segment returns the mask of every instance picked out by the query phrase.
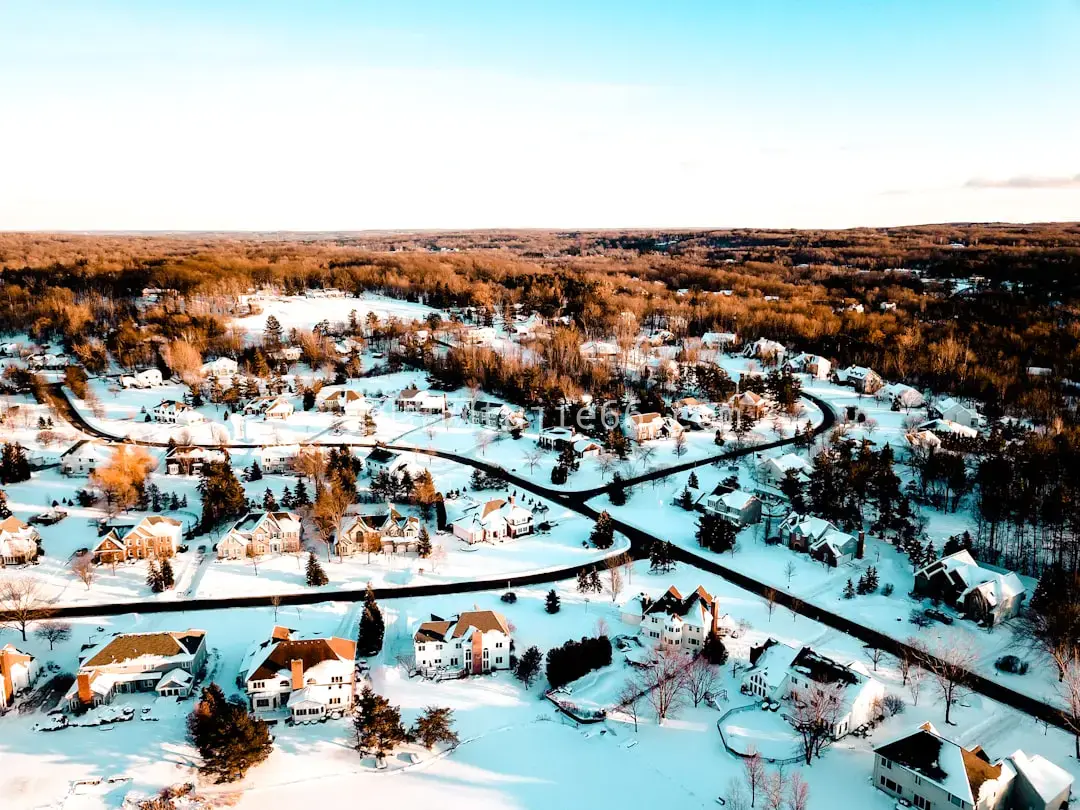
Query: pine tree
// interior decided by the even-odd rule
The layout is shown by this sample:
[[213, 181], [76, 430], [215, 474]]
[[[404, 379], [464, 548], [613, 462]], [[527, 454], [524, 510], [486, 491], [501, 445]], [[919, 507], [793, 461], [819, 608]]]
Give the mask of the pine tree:
[[247, 481], [252, 482], [260, 480], [264, 477], [260, 466], [256, 460], [252, 462], [246, 473]]
[[697, 523], [696, 538], [700, 546], [718, 553], [723, 553], [732, 550], [736, 544], [737, 530], [732, 523], [716, 515], [703, 513]]
[[445, 501], [442, 494], [438, 493], [435, 503], [436, 513], [436, 522], [438, 531], [446, 531], [448, 523]]
[[177, 511], [186, 506], [186, 495], [183, 503], [177, 496], [177, 495], [174, 491], [169, 498], [169, 511]]
[[668, 573], [675, 569], [675, 563], [671, 554], [671, 549], [669, 544], [664, 541], [653, 542], [650, 548], [650, 572], [655, 573]]
[[420, 558], [426, 558], [430, 556], [432, 552], [432, 545], [428, 531], [425, 526], [421, 526], [419, 532], [417, 542], [417, 553]]
[[552, 468], [551, 477], [551, 483], [557, 485], [561, 485], [566, 483], [568, 479], [568, 469], [561, 464], [557, 464]]
[[270, 512], [278, 511], [279, 507], [278, 503], [271, 490], [267, 488], [264, 493], [262, 501], [262, 506], [263, 510]]
[[611, 485], [609, 487], [609, 498], [612, 505], [617, 506], [625, 505], [627, 501], [627, 493], [624, 485], [622, 476], [618, 471], [613, 474]]
[[12, 515], [12, 511], [8, 505], [6, 492], [0, 489], [0, 519], [6, 519]]
[[707, 637], [702, 649], [702, 653], [711, 664], [721, 666], [728, 660], [728, 652], [721, 638], [711, 631]]
[[596, 520], [592, 531], [590, 535], [590, 541], [597, 549], [608, 549], [613, 545], [614, 539], [614, 524], [612, 519], [608, 512], [602, 511]]
[[406, 741], [407, 737], [404, 727], [401, 722], [399, 709], [390, 705], [387, 699], [375, 693], [370, 686], [364, 686], [358, 703], [354, 726], [356, 737], [356, 748], [362, 753], [372, 753], [381, 758], [397, 745]]
[[310, 506], [312, 502], [308, 492], [303, 478], [300, 478], [296, 483], [294, 495], [294, 503], [296, 507], [305, 507]]
[[694, 502], [692, 494], [688, 488], [685, 488], [680, 494], [677, 500], [678, 505], [686, 511], [692, 511], [694, 508]]
[[550, 614], [558, 613], [561, 607], [561, 601], [559, 596], [555, 589], [551, 589], [546, 596], [545, 605], [546, 612]]
[[328, 577], [313, 552], [309, 552], [306, 568], [306, 584], [310, 587], [319, 587], [328, 584]]
[[859, 579], [856, 586], [856, 592], [860, 595], [865, 595], [870, 593], [867, 574], [864, 572]]
[[272, 314], [268, 316], [264, 330], [264, 347], [271, 349], [279, 348], [282, 343], [284, 335], [284, 331], [278, 319]]
[[577, 591], [580, 593], [586, 593], [590, 590], [588, 570], [582, 569], [578, 571], [577, 580]]
[[853, 599], [856, 593], [855, 588], [850, 578], [849, 578], [846, 583], [843, 593], [843, 599]]
[[280, 504], [282, 508], [287, 510], [292, 509], [296, 506], [293, 494], [290, 488], [287, 485], [283, 490]]
[[228, 461], [221, 462], [207, 462], [204, 466], [199, 488], [202, 498], [202, 516], [201, 523], [203, 530], [207, 531], [226, 519], [240, 517], [248, 510], [248, 503], [243, 487], [236, 477]]
[[148, 564], [147, 576], [146, 583], [153, 593], [161, 593], [164, 589], [161, 574], [155, 561], [151, 560]]
[[522, 656], [518, 659], [515, 671], [515, 676], [526, 685], [526, 688], [530, 687], [533, 682], [539, 673], [542, 662], [542, 656], [540, 651], [535, 645], [528, 648]]
[[687, 486], [692, 489], [699, 489], [699, 481], [695, 471], [691, 471], [688, 481]]
[[453, 730], [453, 712], [450, 708], [440, 707], [428, 707], [416, 720], [410, 732], [412, 737], [430, 751], [436, 744], [443, 743], [453, 746], [458, 743], [459, 737]]
[[876, 592], [879, 586], [879, 576], [875, 566], [869, 566], [866, 572], [866, 579], [867, 593], [872, 593]]
[[364, 606], [359, 624], [357, 650], [358, 655], [366, 657], [376, 655], [382, 649], [385, 630], [384, 618], [376, 601], [373, 586], [369, 583], [367, 589]]
[[202, 758], [200, 772], [213, 778], [216, 783], [232, 782], [241, 779], [250, 768], [264, 761], [272, 751], [272, 741], [267, 724], [250, 713], [245, 700], [237, 697], [227, 701], [219, 685], [212, 683], [202, 690], [201, 698], [187, 721], [189, 733]]
[[603, 585], [599, 573], [595, 567], [590, 570], [588, 579], [589, 589], [598, 594], [603, 592]]
[[164, 558], [161, 563], [159, 574], [162, 590], [167, 590], [173, 588], [175, 583], [174, 573], [170, 561]]

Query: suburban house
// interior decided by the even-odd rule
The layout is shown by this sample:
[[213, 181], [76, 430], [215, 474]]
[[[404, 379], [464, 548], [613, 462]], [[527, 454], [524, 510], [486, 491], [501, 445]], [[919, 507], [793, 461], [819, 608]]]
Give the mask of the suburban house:
[[739, 528], [758, 523], [761, 519], [762, 511], [761, 500], [751, 493], [720, 484], [710, 492], [705, 494], [698, 499], [697, 504], [704, 512], [723, 518]]
[[406, 459], [398, 453], [376, 446], [368, 454], [365, 458], [365, 469], [372, 478], [384, 472], [392, 476], [396, 476], [406, 463]]
[[685, 597], [672, 585], [661, 597], [651, 602], [642, 596], [643, 609], [640, 616], [639, 635], [647, 647], [670, 646], [688, 654], [700, 652], [710, 632], [720, 636], [726, 635], [733, 629], [730, 617], [720, 614], [719, 601], [700, 586]]
[[462, 418], [473, 423], [496, 429], [521, 429], [529, 424], [523, 410], [499, 402], [476, 400], [465, 405], [461, 413]]
[[324, 387], [316, 394], [316, 406], [318, 411], [340, 413], [348, 417], [357, 417], [371, 411], [371, 406], [363, 394], [354, 390], [342, 388], [332, 388]]
[[832, 567], [836, 567], [860, 556], [860, 539], [841, 531], [830, 522], [816, 516], [793, 513], [779, 525], [779, 538], [793, 550], [808, 553], [811, 557]]
[[937, 418], [921, 424], [917, 428], [918, 431], [927, 431], [943, 437], [952, 435], [964, 438], [975, 438], [979, 435], [976, 429], [963, 424], [942, 418]]
[[207, 421], [205, 417], [186, 403], [173, 400], [164, 400], [153, 408], [151, 415], [154, 421], [165, 424], [190, 425]]
[[841, 664], [805, 646], [797, 650], [770, 638], [762, 644], [750, 649], [750, 669], [746, 671], [741, 684], [742, 691], [762, 699], [800, 701], [800, 695], [812, 689], [834, 690], [836, 702], [828, 717], [833, 738], [839, 738], [880, 718], [883, 713], [884, 686], [859, 662]]
[[206, 362], [201, 366], [201, 371], [204, 376], [219, 378], [226, 377], [231, 378], [237, 374], [239, 367], [237, 362], [230, 358], [224, 357], [220, 357], [214, 360]]
[[243, 411], [244, 416], [261, 416], [266, 419], [286, 420], [294, 414], [294, 407], [288, 399], [280, 396], [264, 396], [253, 399], [244, 406]]
[[823, 356], [805, 353], [799, 353], [784, 364], [789, 370], [808, 374], [813, 378], [821, 380], [828, 379], [832, 369], [831, 362]]
[[150, 368], [135, 373], [131, 375], [122, 375], [120, 379], [120, 383], [123, 388], [130, 388], [145, 389], [159, 386], [163, 384], [163, 377], [160, 371], [156, 368]]
[[285, 511], [275, 512], [251, 512], [239, 520], [218, 543], [217, 552], [219, 559], [240, 559], [280, 553], [297, 553], [301, 551], [302, 522], [298, 514]]
[[429, 391], [421, 391], [413, 387], [402, 390], [395, 399], [395, 406], [398, 411], [424, 413], [443, 413], [449, 410], [445, 394], [439, 394]]
[[351, 708], [356, 699], [355, 641], [337, 637], [293, 638], [293, 631], [280, 626], [274, 628], [270, 638], [257, 646], [248, 653], [241, 668], [241, 681], [252, 711], [256, 714], [286, 710], [294, 721], [307, 722], [321, 719], [327, 715], [340, 715]]
[[710, 349], [726, 349], [738, 344], [738, 337], [736, 333], [726, 332], [706, 332], [701, 339], [703, 346]]
[[902, 383], [890, 383], [883, 387], [878, 394], [892, 403], [896, 408], [904, 410], [922, 407], [925, 403], [925, 398], [919, 390], [909, 385]]
[[229, 460], [228, 452], [220, 449], [187, 446], [170, 448], [165, 457], [165, 472], [170, 475], [188, 475], [197, 476], [201, 474], [205, 464], [213, 462], [224, 462]]
[[665, 417], [655, 411], [647, 413], [636, 413], [628, 415], [624, 421], [625, 429], [629, 438], [633, 441], [640, 442], [667, 437], [673, 438], [685, 432], [683, 426], [675, 419], [671, 417]]
[[793, 471], [803, 480], [807, 480], [813, 467], [807, 460], [793, 453], [789, 453], [781, 456], [765, 458], [759, 464], [757, 469], [763, 481], [778, 486], [785, 478], [789, 471]]
[[104, 444], [89, 440], [82, 440], [74, 445], [62, 454], [60, 458], [61, 471], [63, 475], [85, 477], [93, 473], [97, 467], [108, 462], [111, 457], [111, 453]]
[[585, 437], [568, 427], [562, 427], [560, 426], [542, 429], [538, 436], [537, 445], [543, 449], [561, 451], [567, 446], [571, 446], [577, 441]]
[[32, 655], [22, 652], [10, 643], [0, 648], [0, 713], [7, 711], [12, 705], [15, 696], [31, 688], [38, 675], [38, 668], [36, 660]]
[[433, 616], [431, 620], [421, 624], [414, 636], [415, 666], [426, 676], [474, 675], [501, 669], [509, 669], [513, 642], [508, 622], [502, 614], [489, 610], [476, 610], [463, 613], [455, 619], [449, 621]]
[[957, 423], [969, 428], [975, 429], [985, 426], [987, 420], [975, 407], [964, 404], [953, 398], [949, 397], [938, 401], [932, 408], [942, 419]]
[[862, 394], [871, 395], [880, 390], [884, 385], [884, 380], [874, 371], [866, 367], [853, 366], [845, 369], [838, 370], [833, 373], [833, 378], [837, 383], [849, 385], [854, 388]]
[[81, 655], [75, 681], [62, 700], [68, 708], [90, 707], [110, 702], [116, 693], [155, 692], [160, 696], [190, 697], [196, 681], [204, 669], [207, 656], [205, 631], [191, 629], [184, 631], [175, 631], [117, 634]]
[[1011, 572], [1002, 573], [979, 565], [967, 550], [962, 550], [929, 564], [915, 573], [914, 590], [915, 595], [939, 599], [962, 611], [973, 620], [993, 626], [1018, 614], [1026, 596], [1025, 588], [1018, 576]]
[[32, 369], [36, 369], [55, 370], [64, 368], [68, 363], [67, 358], [62, 354], [57, 354], [49, 352], [30, 354], [26, 359], [27, 366]]
[[160, 560], [172, 558], [181, 544], [183, 535], [183, 527], [181, 522], [172, 518], [158, 515], [149, 515], [128, 529], [118, 526], [112, 527], [102, 536], [92, 552], [95, 562], [102, 564], [114, 564], [133, 559], [147, 559]]
[[753, 343], [748, 345], [744, 350], [744, 355], [748, 357], [756, 358], [767, 364], [779, 364], [784, 361], [787, 351], [786, 347], [782, 344], [778, 342], [764, 338], [760, 338]]
[[915, 807], [933, 810], [958, 807], [962, 810], [1063, 810], [1068, 807], [1073, 779], [1064, 769], [1038, 755], [1029, 756], [1020, 750], [995, 763], [980, 745], [968, 749], [940, 734], [933, 724], [926, 722], [913, 731], [875, 748], [873, 783], [878, 789]]
[[583, 437], [575, 440], [572, 446], [575, 457], [579, 459], [588, 458], [599, 456], [603, 448], [594, 440]]
[[534, 531], [533, 512], [516, 503], [514, 497], [510, 496], [506, 499], [493, 499], [475, 508], [468, 514], [453, 522], [453, 534], [468, 543], [473, 544], [483, 542], [498, 543], [530, 534]]
[[12, 515], [0, 521], [0, 567], [30, 563], [37, 559], [41, 540], [39, 533], [32, 527]]
[[405, 553], [416, 552], [421, 525], [418, 517], [404, 515], [387, 502], [382, 509], [359, 511], [347, 515], [335, 544], [335, 551], [341, 558], [365, 552], [365, 542], [370, 539], [378, 539], [383, 553]]
[[[274, 445], [262, 447], [255, 451], [255, 459], [264, 473], [279, 474], [292, 472], [296, 460], [300, 453], [299, 445]], [[322, 452], [318, 448], [304, 451], [307, 452]]]
[[711, 425], [716, 417], [716, 411], [710, 406], [692, 397], [688, 397], [674, 402], [672, 407], [676, 417], [680, 423], [695, 429], [703, 429]]
[[728, 407], [732, 413], [739, 413], [742, 417], [754, 420], [762, 419], [767, 414], [768, 402], [764, 397], [752, 391], [746, 391], [732, 395], [727, 403]]

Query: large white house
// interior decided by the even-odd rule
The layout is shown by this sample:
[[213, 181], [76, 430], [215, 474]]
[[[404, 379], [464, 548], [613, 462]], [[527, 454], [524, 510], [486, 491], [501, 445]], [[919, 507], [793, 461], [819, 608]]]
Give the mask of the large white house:
[[1021, 749], [995, 763], [983, 748], [977, 745], [969, 749], [940, 734], [933, 724], [925, 722], [916, 729], [875, 748], [873, 783], [877, 788], [913, 807], [929, 810], [1062, 810], [1068, 807], [1073, 779], [1069, 773], [1040, 755], [1028, 756]]
[[402, 389], [395, 401], [395, 406], [397, 410], [405, 412], [428, 413], [442, 413], [448, 410], [446, 394], [439, 394], [429, 391], [421, 391], [413, 387]]
[[172, 400], [164, 400], [154, 407], [151, 414], [154, 421], [165, 424], [190, 425], [207, 421], [205, 417], [189, 405], [183, 402]]
[[494, 670], [509, 669], [512, 646], [512, 640], [508, 622], [502, 614], [489, 610], [463, 612], [457, 619], [445, 620], [433, 616], [431, 621], [422, 623], [414, 636], [415, 666], [426, 676], [433, 677], [466, 674], [479, 674]]
[[941, 600], [963, 611], [969, 618], [993, 626], [1018, 614], [1026, 597], [1026, 590], [1020, 578], [1013, 572], [999, 571], [980, 565], [967, 550], [961, 550], [926, 565], [914, 574], [914, 594]]
[[203, 375], [216, 378], [231, 377], [235, 376], [238, 372], [239, 367], [237, 362], [231, 358], [223, 357], [219, 357], [214, 360], [206, 362], [200, 367]]
[[252, 400], [244, 406], [243, 411], [244, 416], [261, 416], [265, 419], [286, 420], [294, 414], [294, 407], [289, 400], [281, 396], [262, 396]]
[[111, 453], [103, 443], [89, 440], [81, 440], [62, 454], [60, 458], [61, 471], [64, 475], [84, 477], [93, 473], [97, 467], [108, 462], [111, 457]]
[[319, 411], [340, 413], [348, 417], [357, 417], [371, 411], [371, 405], [363, 394], [352, 389], [332, 387], [323, 387], [316, 395], [316, 406]]
[[515, 502], [515, 498], [511, 496], [506, 499], [491, 499], [453, 523], [453, 535], [470, 544], [485, 542], [498, 543], [530, 534], [534, 531], [534, 519], [531, 511]]
[[769, 457], [762, 460], [759, 464], [757, 469], [761, 478], [764, 482], [779, 485], [785, 478], [789, 471], [794, 471], [802, 480], [807, 480], [813, 467], [807, 460], [793, 453], [788, 453], [778, 457]]
[[0, 713], [4, 712], [11, 707], [15, 696], [31, 688], [38, 676], [38, 666], [36, 660], [32, 655], [20, 651], [14, 645], [9, 643], [0, 648]]
[[34, 561], [38, 555], [38, 545], [41, 539], [39, 533], [32, 527], [12, 515], [0, 522], [0, 567], [25, 564]]
[[937, 402], [934, 406], [934, 411], [944, 420], [962, 425], [967, 428], [977, 429], [986, 425], [986, 419], [974, 406], [966, 405], [950, 396]]
[[279, 553], [297, 553], [301, 551], [302, 522], [299, 515], [286, 511], [275, 512], [252, 512], [240, 519], [225, 535], [218, 544], [217, 553], [219, 559], [241, 559]]
[[150, 368], [135, 373], [131, 375], [122, 375], [120, 379], [121, 386], [124, 388], [132, 388], [143, 389], [155, 387], [162, 385], [163, 381], [163, 377], [159, 369], [155, 368]]
[[853, 560], [860, 554], [860, 542], [858, 538], [842, 531], [829, 521], [813, 515], [805, 515], [793, 512], [779, 526], [779, 538], [792, 549], [810, 554], [814, 558], [834, 568]]
[[241, 668], [242, 683], [252, 711], [260, 714], [287, 710], [295, 722], [317, 721], [327, 715], [340, 715], [351, 708], [356, 698], [355, 641], [337, 637], [322, 637], [294, 638], [291, 630], [278, 626], [273, 629], [271, 637], [249, 651]]
[[797, 650], [770, 638], [761, 645], [752, 648], [750, 654], [750, 668], [743, 677], [741, 690], [762, 699], [798, 701], [811, 690], [830, 690], [835, 696], [835, 704], [828, 718], [833, 736], [839, 738], [881, 717], [883, 712], [884, 686], [872, 676], [860, 662], [841, 664], [807, 647]]
[[639, 628], [639, 635], [647, 647], [654, 647], [662, 645], [675, 648], [688, 653], [697, 653], [701, 651], [708, 635], [712, 632], [719, 636], [726, 635], [732, 628], [730, 618], [720, 614], [719, 600], [700, 586], [685, 597], [672, 585], [663, 595], [654, 601], [644, 601]]
[[81, 655], [75, 681], [64, 697], [64, 704], [70, 708], [94, 706], [111, 701], [115, 693], [154, 692], [162, 696], [189, 696], [205, 665], [207, 654], [205, 631], [190, 629], [185, 631], [170, 631], [124, 634], [117, 634]]

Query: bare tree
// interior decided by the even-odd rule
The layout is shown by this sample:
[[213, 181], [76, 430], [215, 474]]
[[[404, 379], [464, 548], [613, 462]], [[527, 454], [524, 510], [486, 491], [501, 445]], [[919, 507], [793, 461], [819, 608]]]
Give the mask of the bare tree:
[[488, 430], [484, 430], [477, 436], [476, 445], [482, 456], [486, 456], [486, 451], [491, 444], [495, 436]]
[[655, 650], [652, 661], [642, 672], [641, 691], [646, 692], [648, 700], [657, 718], [658, 724], [662, 725], [666, 718], [674, 716], [683, 705], [686, 694], [686, 670], [685, 663], [679, 651], [669, 645], [661, 644]]
[[873, 671], [877, 672], [878, 665], [884, 656], [884, 651], [876, 647], [871, 646], [864, 649], [864, 653], [867, 658], [873, 665]]
[[640, 445], [635, 449], [635, 454], [642, 467], [643, 472], [644, 472], [655, 454], [655, 447], [651, 445]]
[[442, 543], [433, 545], [432, 551], [427, 559], [431, 569], [432, 573], [437, 573], [439, 566], [447, 559], [447, 552]]
[[282, 603], [282, 598], [279, 594], [275, 594], [270, 596], [270, 603], [273, 608], [274, 612], [274, 620], [276, 624], [278, 617], [278, 612], [280, 607]]
[[809, 785], [803, 778], [800, 771], [796, 770], [790, 775], [788, 786], [788, 806], [789, 810], [807, 810], [809, 803]]
[[736, 777], [732, 777], [729, 781], [727, 788], [726, 803], [727, 810], [750, 810], [751, 805], [744, 786]]
[[606, 480], [610, 474], [618, 464], [618, 459], [614, 454], [607, 452], [603, 452], [597, 458], [597, 466], [600, 471], [602, 476], [602, 480]]
[[787, 796], [787, 781], [781, 767], [767, 773], [764, 789], [765, 807], [769, 810], [783, 810]]
[[1080, 758], [1080, 656], [1074, 655], [1066, 665], [1064, 674], [1059, 684], [1059, 690], [1064, 701], [1065, 708], [1063, 714], [1066, 725], [1074, 735], [1074, 745], [1076, 757]]
[[85, 585], [89, 591], [96, 575], [96, 567], [93, 560], [93, 555], [88, 552], [84, 553], [73, 556], [70, 566], [72, 571]]
[[313, 519], [319, 531], [320, 540], [326, 545], [327, 559], [330, 559], [332, 542], [340, 539], [344, 520], [349, 508], [353, 502], [353, 496], [335, 480], [327, 487], [320, 488], [315, 501], [313, 512]]
[[23, 641], [27, 641], [27, 627], [33, 620], [47, 618], [50, 612], [47, 601], [38, 580], [30, 578], [17, 578], [0, 582], [0, 626], [20, 632]]
[[765, 765], [763, 760], [752, 745], [743, 761], [746, 783], [750, 793], [750, 807], [753, 808], [756, 804], [758, 793], [763, 790], [766, 779]]
[[912, 704], [917, 707], [925, 676], [925, 670], [917, 664], [912, 664], [907, 674], [907, 684], [909, 692], [912, 698]]
[[619, 692], [617, 705], [619, 710], [631, 717], [634, 723], [635, 732], [638, 732], [638, 721], [640, 704], [644, 696], [638, 684], [632, 680], [627, 682]]
[[686, 668], [686, 686], [687, 692], [695, 708], [709, 695], [714, 692], [719, 682], [720, 672], [718, 667], [710, 663], [704, 655], [696, 655]]
[[977, 654], [970, 644], [953, 640], [947, 643], [939, 643], [934, 649], [930, 650], [926, 660], [926, 666], [931, 676], [933, 683], [945, 706], [945, 724], [952, 724], [951, 715], [952, 708], [969, 694], [968, 681], [969, 672], [977, 662], [978, 658]]
[[790, 588], [792, 578], [797, 571], [797, 567], [793, 560], [788, 560], [784, 569], [784, 572], [786, 576], [788, 587]]
[[898, 669], [902, 678], [902, 685], [907, 686], [911, 671], [914, 664], [913, 658], [907, 650], [902, 650], [897, 660]]
[[681, 432], [676, 435], [674, 439], [674, 449], [673, 451], [677, 457], [683, 456], [687, 451], [687, 440], [685, 434]]
[[770, 622], [776, 607], [776, 591], [771, 588], [767, 588], [764, 594], [766, 608]]
[[529, 468], [530, 472], [533, 472], [545, 456], [544, 452], [538, 448], [535, 448], [525, 453], [524, 458]]
[[612, 602], [616, 602], [623, 588], [623, 575], [622, 570], [623, 562], [621, 556], [610, 557], [605, 560], [605, 565], [608, 577], [608, 590], [611, 596]]
[[72, 628], [69, 623], [57, 621], [41, 623], [34, 632], [34, 636], [48, 643], [51, 652], [54, 648], [54, 644], [64, 642], [70, 639], [72, 632]]
[[833, 740], [833, 731], [840, 716], [843, 703], [843, 696], [840, 688], [834, 685], [813, 683], [804, 689], [800, 688], [794, 699], [794, 707], [791, 717], [791, 724], [799, 735], [801, 742], [801, 751], [806, 765], [811, 765], [814, 758], [820, 756]]

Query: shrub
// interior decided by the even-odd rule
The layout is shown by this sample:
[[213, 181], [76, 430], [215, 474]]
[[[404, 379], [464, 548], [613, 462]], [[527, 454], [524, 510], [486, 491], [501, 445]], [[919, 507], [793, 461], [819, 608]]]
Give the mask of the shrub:
[[592, 638], [584, 637], [579, 641], [570, 640], [560, 647], [549, 650], [546, 660], [546, 675], [551, 687], [556, 688], [579, 678], [591, 671], [609, 665], [612, 659], [612, 650], [610, 640], [605, 636]]
[[1029, 665], [1026, 661], [1012, 654], [1008, 654], [998, 658], [995, 662], [995, 667], [1000, 671], [1012, 674], [1022, 675], [1026, 673]]
[[901, 697], [894, 694], [886, 694], [882, 701], [882, 708], [887, 716], [893, 716], [901, 714], [904, 710], [906, 705]]
[[517, 599], [515, 592], [507, 592], [502, 595], [501, 600], [502, 602], [510, 604], [516, 603]]
[[891, 583], [885, 583], [881, 591], [883, 595], [887, 597], [892, 595], [894, 591], [894, 585]]

